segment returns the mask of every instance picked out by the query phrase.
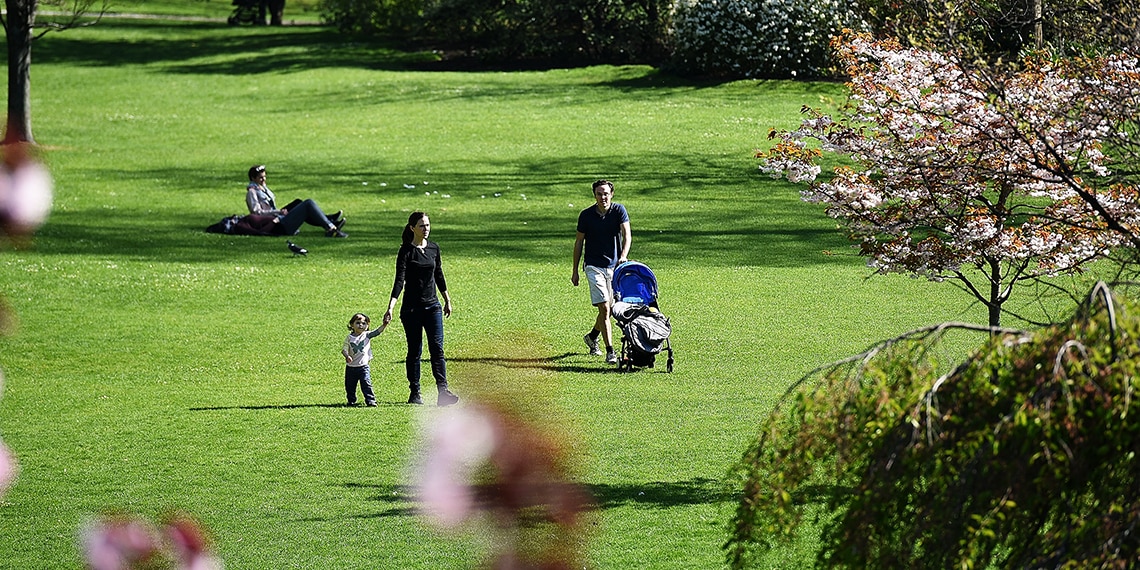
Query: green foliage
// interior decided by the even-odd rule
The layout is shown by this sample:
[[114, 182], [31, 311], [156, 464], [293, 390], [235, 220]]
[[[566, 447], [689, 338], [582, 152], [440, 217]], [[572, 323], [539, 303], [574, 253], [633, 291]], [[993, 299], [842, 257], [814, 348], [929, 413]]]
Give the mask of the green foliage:
[[[1140, 369], [1140, 306], [1117, 298], [1105, 285], [1098, 285], [1070, 321], [1031, 334], [997, 331], [975, 353], [947, 374], [935, 350], [948, 327], [922, 331], [883, 343], [872, 350], [828, 369], [818, 383], [789, 392], [736, 469], [744, 488], [726, 547], [732, 567], [746, 567], [783, 539], [805, 532], [819, 532], [818, 567], [918, 568], [1055, 567], [1127, 567], [1140, 553], [1134, 527], [1140, 515], [1140, 481], [1135, 477], [1140, 446], [1140, 404], [1133, 398]], [[805, 514], [817, 511], [815, 526], [806, 524]]]
[[456, 51], [485, 63], [522, 62], [534, 61], [547, 65], [577, 65], [591, 63], [655, 62], [663, 59], [668, 0], [322, 0], [322, 10], [326, 19], [343, 32], [411, 39], [438, 49]]
[[661, 60], [668, 7], [667, 0], [430, 0], [428, 19], [434, 37], [441, 41], [451, 40], [451, 44], [476, 53], [482, 58], [501, 61], [537, 59], [559, 63], [634, 62], [655, 62]]
[[323, 20], [345, 33], [364, 36], [381, 35], [398, 39], [408, 39], [418, 36], [423, 25], [423, 13], [425, 0], [319, 0], [319, 9]]
[[1140, 38], [1135, 32], [1140, 24], [1140, 14], [1132, 2], [1117, 0], [970, 0], [959, 2], [944, 2], [940, 0], [855, 0], [861, 12], [876, 34], [896, 38], [909, 45], [963, 53], [966, 60], [977, 59], [990, 62], [1016, 63], [1022, 51], [1051, 46], [1053, 52], [1070, 55], [1105, 50], [1135, 49]]

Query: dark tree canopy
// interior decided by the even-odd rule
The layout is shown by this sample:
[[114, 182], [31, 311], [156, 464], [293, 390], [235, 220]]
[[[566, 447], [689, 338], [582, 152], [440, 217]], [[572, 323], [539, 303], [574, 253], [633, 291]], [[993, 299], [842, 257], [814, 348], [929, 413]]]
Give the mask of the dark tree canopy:
[[1059, 53], [1075, 54], [1101, 50], [1116, 51], [1135, 50], [1140, 44], [1140, 11], [1133, 0], [965, 0], [958, 2], [944, 2], [940, 0], [855, 0], [877, 35], [893, 37], [909, 45], [932, 49], [958, 51], [982, 61], [1017, 62], [1023, 50], [1048, 47]]

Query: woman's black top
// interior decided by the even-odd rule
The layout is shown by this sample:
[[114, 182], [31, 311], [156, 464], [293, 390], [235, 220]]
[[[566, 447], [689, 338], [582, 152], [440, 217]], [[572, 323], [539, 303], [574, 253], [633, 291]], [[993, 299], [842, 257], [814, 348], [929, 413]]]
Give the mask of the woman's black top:
[[392, 298], [398, 298], [401, 291], [405, 291], [401, 312], [411, 311], [417, 308], [425, 308], [440, 304], [435, 290], [442, 292], [448, 291], [442, 268], [439, 246], [435, 242], [427, 241], [425, 247], [419, 249], [410, 243], [402, 245], [397, 255], [395, 280], [391, 295]]

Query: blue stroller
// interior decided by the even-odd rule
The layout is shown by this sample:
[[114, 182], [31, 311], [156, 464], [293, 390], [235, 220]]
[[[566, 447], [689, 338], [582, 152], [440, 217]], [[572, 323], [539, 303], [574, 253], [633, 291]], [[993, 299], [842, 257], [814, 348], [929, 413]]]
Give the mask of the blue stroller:
[[667, 351], [667, 372], [673, 372], [674, 356], [669, 339], [671, 328], [669, 319], [660, 312], [658, 305], [658, 290], [656, 277], [648, 266], [635, 261], [626, 261], [615, 268], [612, 282], [614, 301], [611, 312], [621, 330], [621, 350], [617, 364], [617, 371], [632, 371], [636, 368], [654, 368], [656, 355]]

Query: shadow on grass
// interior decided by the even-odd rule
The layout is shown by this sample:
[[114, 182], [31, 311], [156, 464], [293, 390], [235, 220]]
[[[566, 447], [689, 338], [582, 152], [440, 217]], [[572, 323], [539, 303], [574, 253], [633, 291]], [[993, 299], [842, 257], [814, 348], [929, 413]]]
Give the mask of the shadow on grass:
[[189, 411], [214, 411], [237, 410], [281, 410], [311, 408], [341, 408], [348, 407], [344, 404], [339, 404], [326, 403], [322, 404], [288, 404], [266, 405], [246, 405], [224, 406], [195, 407], [189, 408]]
[[[672, 482], [658, 481], [615, 485], [605, 484], [585, 484], [585, 489], [593, 498], [593, 510], [602, 510], [623, 507], [654, 509], [667, 509], [676, 507], [730, 502], [735, 500], [734, 494], [726, 488], [723, 482], [710, 478], [696, 477], [691, 479]], [[409, 485], [371, 484], [349, 482], [342, 485], [345, 489], [372, 492], [367, 500], [382, 503], [386, 507], [379, 512], [341, 517], [317, 517], [300, 519], [304, 522], [325, 522], [345, 518], [363, 519], [414, 516], [419, 514], [419, 501], [415, 487]]]
[[[35, 44], [36, 63], [64, 62], [96, 67], [131, 65], [163, 65], [172, 73], [239, 75], [288, 72], [326, 68], [347, 68], [398, 71], [453, 72], [496, 72], [518, 70], [543, 70], [566, 67], [546, 65], [485, 64], [473, 59], [443, 60], [436, 52], [426, 48], [407, 50], [405, 45], [379, 39], [347, 38], [333, 28], [321, 26], [236, 28], [215, 22], [116, 19], [99, 22], [97, 38], [78, 33], [49, 35]], [[645, 65], [618, 65], [623, 71], [617, 79], [589, 84], [584, 87], [609, 87], [623, 91], [713, 88], [735, 80], [728, 79], [683, 77], [660, 72]], [[816, 82], [811, 89], [826, 92], [835, 91], [828, 82]], [[553, 95], [565, 96], [561, 86], [551, 86]], [[529, 88], [522, 88], [526, 93], [535, 93]], [[485, 92], [468, 95], [488, 96]], [[109, 28], [117, 33], [102, 33]], [[801, 85], [795, 92], [804, 93]]]
[[[758, 179], [756, 192], [738, 195], [718, 191], [724, 176], [724, 165], [707, 163], [691, 156], [646, 156], [517, 161], [500, 165], [502, 174], [464, 174], [462, 164], [443, 165], [433, 185], [455, 197], [424, 199], [421, 191], [360, 185], [359, 180], [399, 180], [378, 171], [352, 173], [356, 184], [347, 184], [335, 165], [316, 165], [289, 171], [289, 188], [329, 188], [332, 179], [337, 196], [324, 189], [317, 201], [328, 210], [344, 209], [349, 219], [348, 240], [326, 240], [321, 229], [305, 225], [293, 240], [310, 251], [310, 256], [372, 261], [395, 254], [405, 214], [394, 209], [401, 203], [420, 203], [433, 217], [445, 259], [489, 257], [507, 262], [564, 264], [570, 255], [577, 212], [587, 203], [578, 187], [588, 187], [589, 173], [604, 163], [621, 173], [622, 201], [631, 211], [636, 258], [653, 259], [653, 264], [788, 267], [850, 263], [849, 259], [828, 252], [850, 250], [841, 232], [813, 206], [802, 203], [792, 187]], [[93, 201], [54, 213], [37, 235], [37, 250], [46, 253], [93, 255], [150, 261], [264, 263], [276, 254], [282, 263], [298, 262], [285, 247], [285, 236], [260, 237], [207, 234], [203, 228], [244, 209], [242, 187], [235, 178], [233, 192], [217, 197], [220, 180], [175, 167], [142, 173], [122, 191], [123, 197]], [[143, 198], [132, 202], [132, 195], [156, 179], [194, 192], [194, 210], [176, 209]], [[666, 162], [693, 173], [679, 189], [676, 181], [652, 166]], [[525, 202], [517, 195], [493, 196], [513, 184], [535, 198]], [[650, 205], [652, 213], [641, 214], [640, 204]], [[204, 204], [214, 204], [215, 211], [202, 211]]]
[[589, 366], [576, 363], [569, 363], [565, 361], [571, 358], [582, 358], [583, 354], [568, 352], [563, 354], [542, 358], [517, 358], [495, 357], [448, 357], [448, 362], [459, 363], [469, 363], [486, 364], [504, 368], [517, 369], [532, 369], [556, 372], [591, 373], [602, 371], [607, 372], [612, 372], [614, 367], [609, 365], [601, 364]]
[[405, 52], [382, 44], [345, 41], [333, 29], [320, 27], [272, 28], [235, 28], [211, 22], [186, 22], [131, 20], [110, 20], [98, 23], [98, 40], [84, 34], [62, 34], [47, 36], [34, 46], [37, 63], [65, 62], [93, 67], [109, 67], [127, 65], [164, 65], [172, 72], [239, 75], [340, 67], [370, 69], [406, 70], [438, 58], [430, 52]]
[[[368, 408], [360, 402], [354, 405], [349, 405], [345, 403], [316, 403], [314, 404], [286, 404], [264, 405], [244, 405], [222, 406], [196, 407], [189, 408], [189, 411], [218, 411], [241, 410], [255, 411], [266, 410], [284, 410], [314, 408], [333, 408], [337, 409], [346, 408]], [[405, 401], [378, 401], [375, 407], [380, 408], [406, 408], [410, 405]]]
[[724, 482], [712, 478], [697, 477], [688, 480], [669, 482], [660, 481], [614, 485], [606, 484], [590, 484], [585, 487], [594, 497], [598, 508], [605, 509], [626, 506], [632, 506], [646, 508], [670, 508], [680, 506], [723, 503], [735, 500], [733, 493], [726, 488]]

